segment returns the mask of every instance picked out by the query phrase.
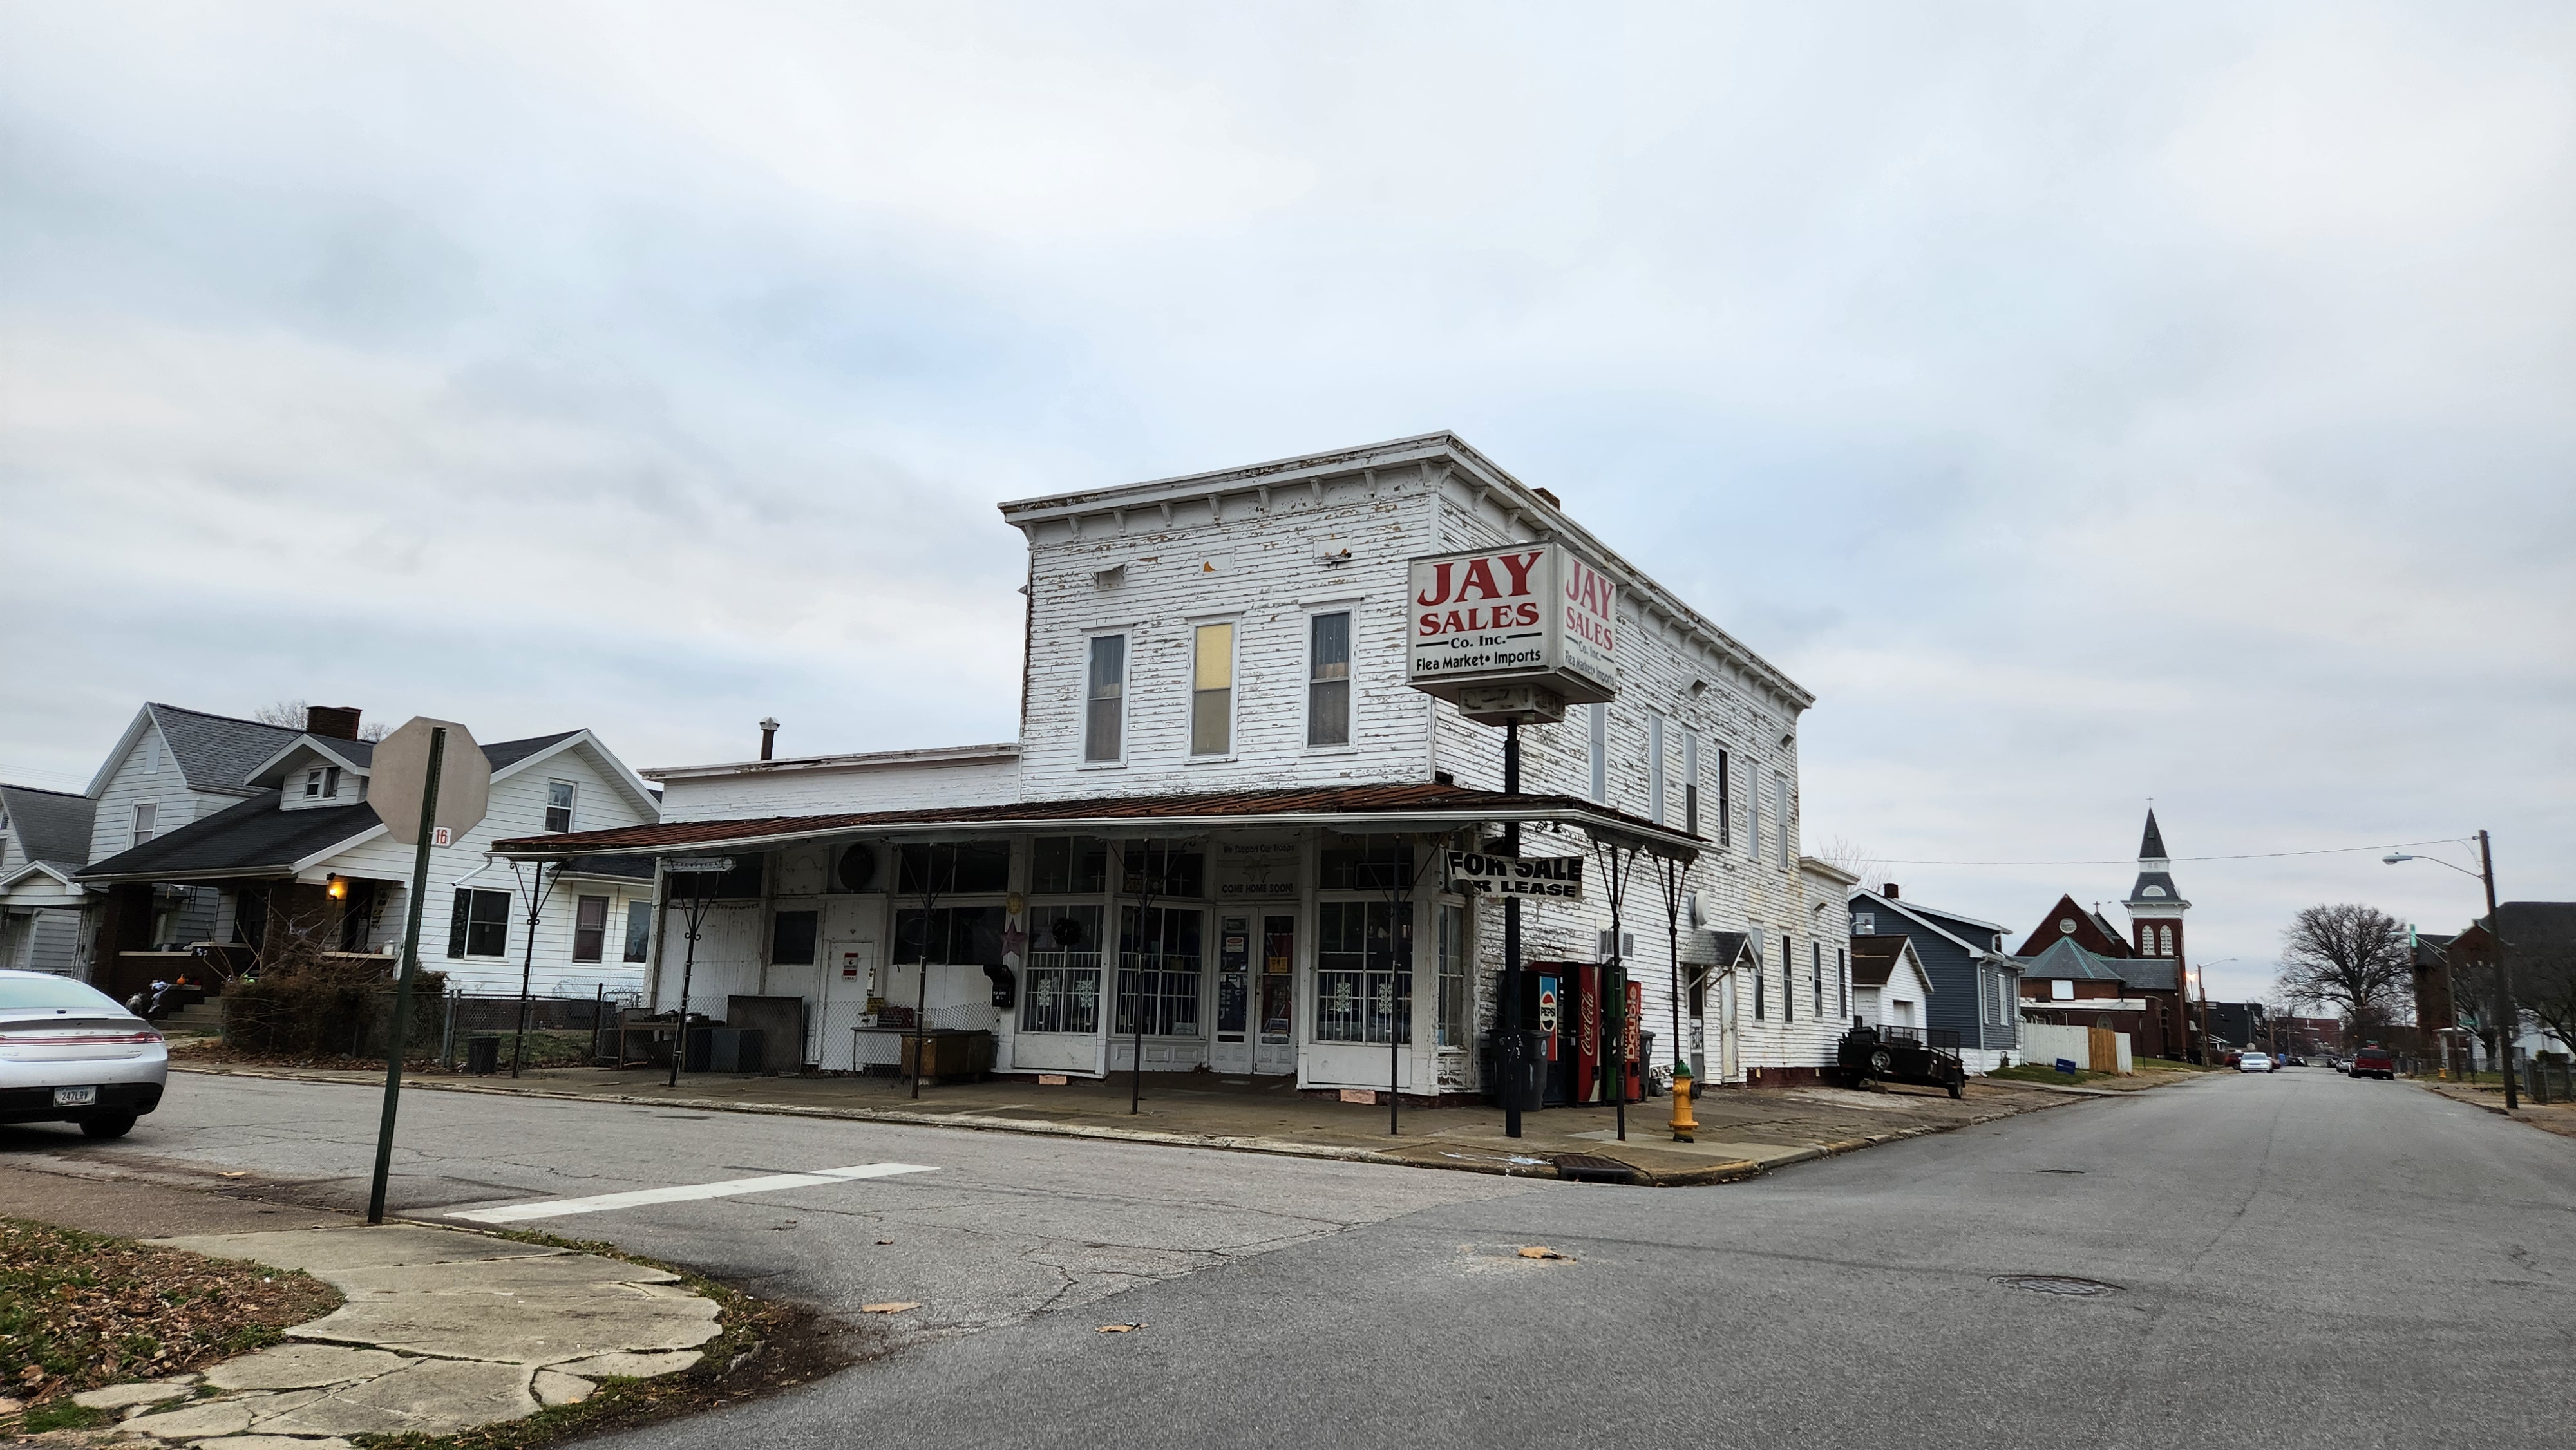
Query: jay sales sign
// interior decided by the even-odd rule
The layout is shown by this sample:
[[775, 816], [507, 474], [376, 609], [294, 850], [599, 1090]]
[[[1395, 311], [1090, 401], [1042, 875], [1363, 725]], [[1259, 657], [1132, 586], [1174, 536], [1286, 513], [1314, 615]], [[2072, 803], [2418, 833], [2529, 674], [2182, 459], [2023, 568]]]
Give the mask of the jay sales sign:
[[1453, 700], [1460, 687], [1530, 683], [1554, 690], [1573, 703], [1610, 700], [1617, 687], [1615, 592], [1611, 579], [1560, 542], [1545, 541], [1409, 560], [1409, 685]]

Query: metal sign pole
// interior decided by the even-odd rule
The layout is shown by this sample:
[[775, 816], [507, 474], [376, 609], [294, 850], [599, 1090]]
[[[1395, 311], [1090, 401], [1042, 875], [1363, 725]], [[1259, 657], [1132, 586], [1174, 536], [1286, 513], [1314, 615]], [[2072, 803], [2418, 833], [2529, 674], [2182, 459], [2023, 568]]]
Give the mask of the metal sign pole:
[[[1503, 1000], [1500, 1015], [1506, 1032], [1517, 1038], [1525, 1026], [1521, 1018], [1523, 982], [1522, 902], [1518, 894], [1507, 895], [1504, 906], [1504, 945]], [[1520, 792], [1521, 752], [1517, 722], [1505, 726], [1503, 789], [1506, 795], [1516, 795]], [[1509, 1139], [1523, 1136], [1523, 1113], [1514, 1083], [1506, 1081], [1504, 1131]], [[1520, 851], [1520, 826], [1517, 819], [1506, 824], [1501, 848], [1504, 855], [1517, 859]], [[1499, 1067], [1506, 1059], [1506, 1053], [1498, 1050], [1495, 1056]]]
[[367, 1224], [382, 1224], [401, 1080], [410, 996], [418, 968], [418, 949], [447, 731], [442, 728], [431, 731], [403, 953], [389, 1036], [387, 1074], [371, 1182]]

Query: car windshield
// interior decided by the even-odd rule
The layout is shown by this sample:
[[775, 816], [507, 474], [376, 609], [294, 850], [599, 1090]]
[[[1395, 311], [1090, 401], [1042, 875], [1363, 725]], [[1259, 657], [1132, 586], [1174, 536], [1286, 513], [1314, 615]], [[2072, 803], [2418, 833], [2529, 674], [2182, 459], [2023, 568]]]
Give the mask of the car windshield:
[[28, 1010], [63, 1009], [122, 1013], [123, 1009], [105, 995], [82, 983], [64, 977], [44, 976], [0, 976], [0, 1010]]

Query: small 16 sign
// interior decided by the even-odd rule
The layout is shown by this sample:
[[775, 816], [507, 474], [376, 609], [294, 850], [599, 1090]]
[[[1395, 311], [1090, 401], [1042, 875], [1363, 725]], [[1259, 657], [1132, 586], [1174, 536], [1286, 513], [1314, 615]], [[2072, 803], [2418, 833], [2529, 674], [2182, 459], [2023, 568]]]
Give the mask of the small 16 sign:
[[1583, 858], [1571, 856], [1539, 857], [1513, 857], [1453, 850], [1446, 853], [1447, 876], [1452, 890], [1493, 896], [1580, 901], [1583, 894]]
[[1572, 703], [1607, 701], [1617, 689], [1615, 587], [1608, 576], [1558, 541], [1545, 541], [1409, 560], [1409, 685], [1451, 699], [1460, 687], [1529, 682], [1555, 691]]

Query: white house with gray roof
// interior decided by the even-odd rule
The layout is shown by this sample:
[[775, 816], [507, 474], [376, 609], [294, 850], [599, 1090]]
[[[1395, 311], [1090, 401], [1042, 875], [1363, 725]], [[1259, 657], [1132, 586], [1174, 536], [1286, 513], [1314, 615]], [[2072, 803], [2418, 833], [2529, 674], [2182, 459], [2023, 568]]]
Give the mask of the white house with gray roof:
[[[403, 930], [414, 851], [391, 841], [367, 797], [375, 746], [358, 738], [358, 711], [316, 708], [301, 731], [148, 705], [97, 778], [93, 840], [102, 849], [69, 876], [98, 906], [92, 981], [120, 998], [156, 978], [223, 981], [287, 928], [324, 933], [324, 949], [392, 958]], [[423, 920], [422, 957], [466, 991], [515, 992], [526, 969], [537, 991], [628, 993], [639, 985], [650, 938], [651, 868], [622, 861], [568, 862], [542, 879], [487, 856], [495, 837], [638, 825], [657, 820], [658, 802], [651, 788], [586, 729], [483, 745], [493, 773], [489, 812], [481, 825], [431, 853], [432, 890]], [[529, 896], [542, 896], [531, 940]]]
[[37, 970], [79, 976], [84, 963], [87, 895], [73, 877], [87, 859], [95, 805], [87, 795], [0, 783], [0, 969]]

